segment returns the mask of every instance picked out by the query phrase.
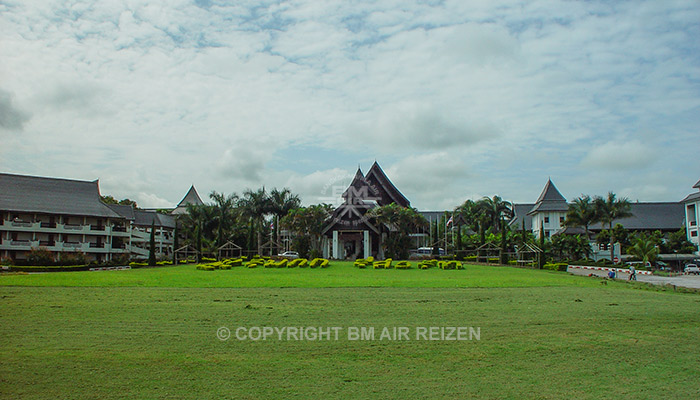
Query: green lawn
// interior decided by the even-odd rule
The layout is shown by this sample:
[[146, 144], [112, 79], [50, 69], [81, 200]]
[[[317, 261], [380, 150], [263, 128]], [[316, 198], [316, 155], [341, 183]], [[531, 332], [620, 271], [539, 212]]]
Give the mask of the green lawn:
[[315, 268], [257, 268], [235, 267], [230, 270], [205, 271], [197, 270], [194, 265], [186, 265], [118, 271], [95, 271], [48, 273], [43, 273], [24, 275], [0, 275], [0, 285], [17, 286], [132, 286], [155, 287], [492, 287], [597, 286], [598, 282], [564, 273], [551, 271], [542, 271], [505, 267], [467, 265], [464, 270], [442, 270], [435, 268], [424, 270], [417, 269], [415, 262], [410, 270], [387, 270], [359, 269], [353, 266], [352, 262], [332, 262], [330, 267], [325, 269]]
[[[582, 398], [699, 398], [700, 295], [632, 289], [639, 286], [622, 282], [602, 286], [599, 280], [551, 272], [499, 267], [469, 267], [462, 271], [357, 270], [337, 262], [327, 270], [262, 270], [198, 271], [191, 266], [112, 272], [85, 272], [0, 276], [0, 399], [75, 399], [370, 398]], [[339, 340], [307, 341], [284, 340], [248, 341], [216, 339], [217, 328], [257, 327], [342, 327]], [[378, 340], [380, 328], [407, 327], [412, 331], [429, 326], [464, 326], [480, 328], [480, 341]], [[349, 327], [373, 327], [378, 331], [374, 341], [349, 341], [346, 334]]]

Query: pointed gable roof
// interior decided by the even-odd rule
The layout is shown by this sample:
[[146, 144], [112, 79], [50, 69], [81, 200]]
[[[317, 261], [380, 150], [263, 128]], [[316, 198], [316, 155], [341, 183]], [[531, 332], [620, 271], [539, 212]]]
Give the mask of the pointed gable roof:
[[197, 192], [194, 186], [195, 185], [192, 185], [185, 196], [178, 205], [178, 207], [185, 207], [187, 204], [202, 205], [204, 204]]
[[202, 205], [204, 204], [197, 192], [193, 184], [183, 199], [179, 202], [177, 206], [170, 214], [186, 214], [186, 208], [188, 204], [198, 205]]
[[549, 178], [548, 181], [532, 209], [528, 212], [528, 216], [538, 212], [551, 211], [562, 211], [564, 212], [568, 210], [568, 205], [565, 198], [561, 194]]
[[351, 202], [356, 198], [367, 200], [373, 200], [380, 196], [379, 191], [367, 181], [360, 168], [359, 167], [351, 183], [342, 196], [346, 203]]
[[389, 179], [376, 161], [375, 161], [368, 172], [366, 176], [367, 181], [378, 189], [381, 199], [381, 205], [387, 205], [393, 202], [403, 207], [410, 207], [410, 202], [395, 186]]
[[693, 187], [693, 188], [697, 188], [700, 189], [700, 179]]

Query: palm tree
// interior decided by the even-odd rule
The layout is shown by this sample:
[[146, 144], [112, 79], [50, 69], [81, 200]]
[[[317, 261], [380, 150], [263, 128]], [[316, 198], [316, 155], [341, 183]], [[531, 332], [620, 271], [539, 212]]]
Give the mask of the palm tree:
[[222, 193], [218, 193], [215, 191], [210, 192], [210, 198], [214, 201], [214, 205], [216, 213], [217, 231], [216, 246], [219, 247], [223, 245], [225, 240], [225, 231], [229, 229], [233, 224], [235, 217], [234, 212], [238, 201], [238, 197], [235, 193], [228, 196], [226, 196]]
[[394, 203], [379, 207], [372, 208], [367, 212], [366, 216], [374, 219], [380, 224], [380, 227], [386, 226], [390, 228], [388, 233], [386, 242], [383, 244], [389, 257], [394, 258], [406, 259], [409, 255], [410, 241], [409, 234], [419, 227], [423, 227], [427, 225], [427, 221], [423, 215], [419, 213], [416, 209], [408, 207], [402, 207]]
[[647, 262], [651, 262], [655, 261], [657, 256], [659, 253], [659, 248], [655, 245], [654, 241], [645, 237], [641, 237], [636, 239], [634, 244], [627, 249], [628, 253], [632, 255], [641, 259], [644, 262], [645, 266]]
[[587, 240], [590, 239], [589, 228], [590, 225], [598, 221], [598, 216], [596, 212], [596, 208], [590, 196], [586, 195], [584, 195], [574, 200], [569, 206], [564, 224], [565, 226], [570, 227], [583, 226]]
[[257, 250], [260, 254], [262, 250], [262, 232], [265, 218], [272, 210], [270, 198], [264, 187], [255, 191], [248, 189], [243, 193], [243, 197], [239, 200], [239, 204], [243, 217], [247, 219], [249, 224], [249, 233], [251, 240], [253, 235], [257, 234]]
[[493, 233], [500, 231], [505, 219], [513, 218], [513, 207], [511, 203], [503, 200], [500, 196], [495, 195], [491, 198], [485, 197], [480, 201], [483, 205], [486, 213], [490, 218]]
[[298, 195], [292, 193], [288, 188], [283, 188], [281, 191], [275, 188], [270, 193], [271, 213], [275, 215], [274, 232], [274, 237], [276, 238], [276, 242], [279, 243], [279, 226], [280, 220], [286, 216], [291, 210], [301, 207], [301, 201]]
[[628, 199], [626, 198], [617, 199], [615, 194], [613, 192], [609, 192], [606, 198], [596, 196], [593, 201], [597, 218], [602, 224], [608, 224], [610, 235], [610, 260], [614, 260], [614, 253], [613, 249], [614, 241], [614, 235], [612, 235], [613, 222], [618, 219], [627, 218], [633, 216], [631, 212], [631, 205]]

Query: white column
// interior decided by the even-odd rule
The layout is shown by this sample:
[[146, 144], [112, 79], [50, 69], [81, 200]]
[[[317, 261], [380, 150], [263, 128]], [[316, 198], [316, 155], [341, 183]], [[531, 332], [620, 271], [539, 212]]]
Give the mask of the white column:
[[365, 259], [371, 256], [371, 239], [369, 233], [370, 232], [366, 230], [364, 231], [363, 232], [363, 240], [364, 254], [363, 256]]
[[338, 259], [340, 258], [340, 254], [339, 249], [340, 251], [339, 240], [339, 232], [337, 231], [333, 231], [332, 253], [334, 259]]

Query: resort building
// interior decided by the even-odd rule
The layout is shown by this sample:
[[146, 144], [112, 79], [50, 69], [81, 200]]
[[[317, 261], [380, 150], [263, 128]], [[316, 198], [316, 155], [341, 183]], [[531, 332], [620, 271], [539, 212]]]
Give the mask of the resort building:
[[155, 221], [157, 256], [169, 256], [172, 252], [172, 239], [175, 223], [173, 216], [135, 209], [131, 206], [107, 205], [100, 200], [99, 181], [86, 181], [28, 176], [0, 173], [0, 257], [22, 261], [32, 249], [41, 247], [54, 253], [59, 260], [63, 255], [82, 253], [90, 260], [101, 262], [108, 261], [118, 256], [147, 258], [151, 226]]
[[533, 234], [538, 238], [542, 235], [547, 239], [553, 234], [563, 228], [568, 206], [566, 199], [561, 194], [550, 179], [547, 182], [544, 188], [536, 202], [527, 214], [531, 219], [530, 223]]
[[700, 221], [700, 180], [692, 187], [698, 189], [698, 191], [689, 195], [681, 202], [684, 208], [685, 220], [687, 239], [699, 249], [695, 253], [700, 255], [700, 228], [698, 225], [698, 221]]
[[383, 206], [394, 203], [402, 207], [410, 207], [410, 202], [392, 183], [376, 161], [375, 161], [365, 176], [359, 167], [349, 186], [343, 194], [343, 202], [332, 214], [331, 220], [322, 233], [326, 238], [324, 249], [324, 257], [331, 257], [335, 259], [347, 259], [366, 258], [371, 256], [383, 258], [382, 242], [386, 237], [386, 232], [393, 228], [389, 226], [379, 226], [364, 215], [371, 209], [378, 206]]

